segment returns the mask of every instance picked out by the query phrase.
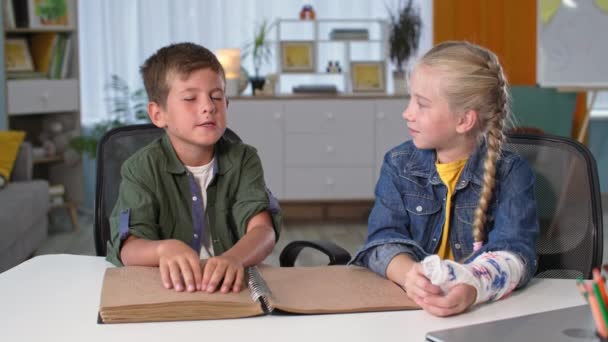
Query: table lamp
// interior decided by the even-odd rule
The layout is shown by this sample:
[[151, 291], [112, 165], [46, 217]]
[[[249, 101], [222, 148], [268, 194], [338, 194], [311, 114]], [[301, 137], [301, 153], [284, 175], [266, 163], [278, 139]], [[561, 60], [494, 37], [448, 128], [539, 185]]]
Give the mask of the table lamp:
[[227, 96], [234, 96], [238, 95], [239, 80], [240, 74], [240, 49], [236, 48], [227, 48], [223, 49], [219, 49], [216, 51], [216, 55], [223, 67], [225, 72], [226, 82], [226, 92], [225, 92]]

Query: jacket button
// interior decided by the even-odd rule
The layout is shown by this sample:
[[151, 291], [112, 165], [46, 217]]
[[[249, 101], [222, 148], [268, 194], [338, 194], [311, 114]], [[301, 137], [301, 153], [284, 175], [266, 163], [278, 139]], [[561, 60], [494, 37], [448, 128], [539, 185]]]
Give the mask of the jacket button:
[[423, 208], [421, 206], [417, 206], [416, 209], [417, 212], [421, 212]]
[[458, 243], [457, 243], [453, 246], [457, 249], [460, 249], [461, 247], [462, 246]]
[[193, 236], [196, 240], [198, 238], [198, 234], [194, 234]]
[[192, 199], [193, 201], [197, 201], [197, 197], [195, 196], [193, 196]]

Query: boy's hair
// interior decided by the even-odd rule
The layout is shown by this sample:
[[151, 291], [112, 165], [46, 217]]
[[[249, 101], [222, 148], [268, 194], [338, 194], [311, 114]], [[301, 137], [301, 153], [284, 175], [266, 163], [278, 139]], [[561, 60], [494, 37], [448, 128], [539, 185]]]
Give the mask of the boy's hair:
[[149, 100], [155, 102], [164, 108], [169, 91], [169, 83], [170, 77], [183, 77], [188, 76], [193, 72], [202, 69], [209, 68], [220, 75], [225, 81], [225, 73], [223, 68], [216, 56], [209, 50], [202, 46], [192, 43], [186, 42], [169, 45], [160, 49], [148, 58], [140, 68], [141, 73]]
[[503, 132], [507, 122], [511, 120], [510, 105], [510, 95], [506, 78], [496, 55], [487, 49], [471, 43], [458, 41], [447, 41], [436, 46], [423, 56], [419, 63], [426, 65], [440, 71], [445, 78], [441, 90], [446, 98], [452, 112], [462, 112], [474, 109], [478, 114], [476, 126], [481, 138], [485, 139], [487, 146], [487, 152], [484, 163], [483, 185], [473, 224], [473, 234], [475, 242], [483, 242], [485, 238], [484, 226], [486, 221], [486, 213], [490, 203], [495, 185], [496, 166], [505, 137]]

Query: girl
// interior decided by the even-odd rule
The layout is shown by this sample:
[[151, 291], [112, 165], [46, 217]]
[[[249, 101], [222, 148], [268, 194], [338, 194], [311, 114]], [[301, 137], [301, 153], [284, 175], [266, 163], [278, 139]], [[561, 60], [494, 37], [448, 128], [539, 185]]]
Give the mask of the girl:
[[434, 315], [447, 316], [463, 312], [476, 303], [500, 299], [516, 288], [524, 286], [534, 274], [537, 266], [535, 246], [539, 228], [534, 195], [534, 175], [528, 164], [516, 154], [501, 150], [504, 140], [503, 130], [510, 115], [508, 86], [501, 66], [493, 53], [479, 46], [465, 42], [445, 42], [431, 49], [416, 65], [411, 78], [411, 99], [403, 115], [413, 139], [396, 147], [386, 153], [376, 189], [376, 200], [370, 216], [367, 241], [351, 262], [367, 267], [402, 286], [417, 304]]

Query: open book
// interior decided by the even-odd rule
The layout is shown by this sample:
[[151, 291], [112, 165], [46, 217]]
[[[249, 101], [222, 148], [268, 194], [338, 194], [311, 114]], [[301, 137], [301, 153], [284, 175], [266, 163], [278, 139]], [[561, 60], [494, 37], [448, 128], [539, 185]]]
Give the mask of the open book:
[[178, 292], [163, 288], [158, 268], [154, 267], [131, 266], [107, 269], [104, 276], [99, 313], [100, 322], [107, 323], [217, 319], [236, 318], [263, 315], [276, 310], [289, 313], [311, 314], [363, 312], [414, 309], [419, 308], [407, 295], [401, 287], [365, 268], [355, 266], [283, 267], [262, 266], [246, 268], [247, 287], [239, 293]]

